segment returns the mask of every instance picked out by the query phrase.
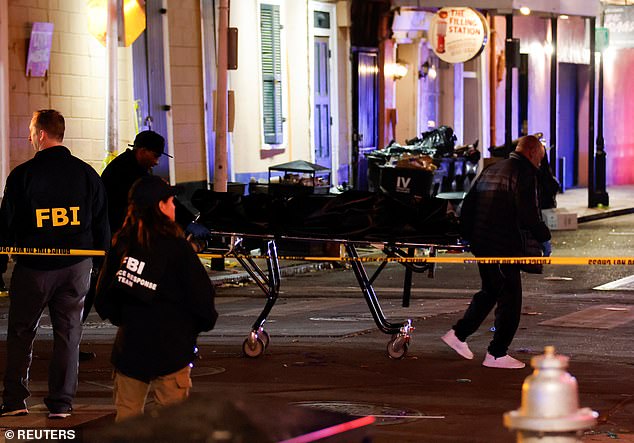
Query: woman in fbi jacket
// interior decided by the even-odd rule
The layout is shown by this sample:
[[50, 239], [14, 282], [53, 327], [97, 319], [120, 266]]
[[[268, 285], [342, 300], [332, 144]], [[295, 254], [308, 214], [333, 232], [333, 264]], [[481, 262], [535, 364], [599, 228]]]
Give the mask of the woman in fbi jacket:
[[145, 176], [136, 181], [130, 191], [128, 212], [122, 227], [114, 236], [112, 247], [107, 257], [98, 282], [95, 306], [100, 316], [118, 327], [111, 360], [115, 368], [114, 395], [117, 421], [143, 413], [146, 396], [152, 386], [158, 405], [165, 405], [181, 401], [188, 396], [191, 385], [190, 371], [196, 355], [196, 340], [199, 333], [213, 328], [218, 315], [214, 306], [214, 290], [205, 270], [179, 226], [175, 222], [174, 189], [157, 176]]

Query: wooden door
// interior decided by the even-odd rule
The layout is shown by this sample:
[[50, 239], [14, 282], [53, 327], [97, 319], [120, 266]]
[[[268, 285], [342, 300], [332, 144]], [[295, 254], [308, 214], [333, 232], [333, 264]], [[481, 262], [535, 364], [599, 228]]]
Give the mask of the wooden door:
[[314, 82], [315, 86], [314, 93], [314, 119], [315, 163], [332, 169], [331, 136], [331, 128], [332, 122], [331, 117], [330, 76], [329, 61], [330, 57], [329, 38], [316, 36], [314, 40], [314, 58], [315, 62], [314, 75]]
[[368, 164], [365, 154], [377, 149], [378, 141], [378, 51], [373, 49], [353, 49], [353, 123], [352, 146], [352, 184], [354, 188], [361, 190], [368, 190]]

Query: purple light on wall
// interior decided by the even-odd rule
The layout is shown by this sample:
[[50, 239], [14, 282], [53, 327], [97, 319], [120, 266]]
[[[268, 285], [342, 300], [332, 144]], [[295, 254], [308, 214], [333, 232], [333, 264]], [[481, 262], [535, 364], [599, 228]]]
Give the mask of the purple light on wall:
[[607, 155], [607, 185], [619, 185], [634, 184], [634, 132], [631, 124], [634, 119], [634, 108], [630, 105], [634, 99], [634, 79], [631, 74], [634, 63], [634, 48], [614, 50], [610, 57], [606, 55], [604, 67], [605, 78], [604, 89], [604, 126], [605, 148]]
[[41, 22], [34, 22], [32, 28], [27, 59], [26, 76], [39, 77], [44, 77], [48, 70], [50, 59], [50, 54], [52, 41], [53, 27], [53, 23]]

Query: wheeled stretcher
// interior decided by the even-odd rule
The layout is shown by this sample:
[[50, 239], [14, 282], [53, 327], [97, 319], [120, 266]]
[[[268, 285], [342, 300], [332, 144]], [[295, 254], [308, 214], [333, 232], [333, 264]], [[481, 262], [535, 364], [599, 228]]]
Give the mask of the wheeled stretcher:
[[[411, 332], [414, 328], [410, 318], [396, 324], [388, 321], [382, 311], [378, 297], [372, 285], [390, 260], [387, 258], [405, 258], [412, 257], [414, 250], [420, 248], [427, 250], [429, 256], [435, 256], [439, 250], [452, 250], [456, 252], [463, 251], [464, 247], [458, 244], [400, 244], [388, 242], [383, 245], [385, 258], [371, 276], [367, 272], [365, 265], [357, 250], [358, 246], [368, 244], [356, 241], [277, 236], [245, 234], [225, 232], [213, 232], [214, 236], [229, 238], [228, 251], [223, 255], [235, 258], [259, 287], [266, 297], [266, 302], [260, 314], [254, 322], [250, 333], [243, 343], [243, 351], [246, 356], [257, 357], [261, 355], [269, 344], [270, 338], [264, 327], [266, 320], [277, 300], [281, 283], [279, 257], [277, 244], [286, 240], [299, 241], [325, 241], [339, 243], [345, 248], [347, 256], [341, 258], [350, 263], [360, 289], [368, 305], [371, 314], [379, 330], [392, 336], [387, 345], [388, 354], [391, 358], [400, 359], [406, 355], [410, 339]], [[422, 261], [410, 262], [404, 261], [400, 262], [405, 268], [403, 299], [403, 305], [408, 307], [411, 285], [412, 273], [428, 272], [429, 278], [434, 277], [435, 264]], [[265, 242], [265, 256], [266, 270], [261, 267], [250, 252], [252, 244], [245, 247], [245, 238], [249, 240], [259, 240]]]
[[[429, 278], [434, 276], [435, 264], [422, 261], [408, 261], [404, 259], [413, 257], [415, 249], [424, 249], [428, 256], [436, 256], [439, 250], [461, 251], [465, 250], [454, 230], [455, 224], [430, 223], [428, 219], [426, 224], [435, 228], [425, 233], [418, 233], [410, 227], [398, 226], [408, 241], [396, 240], [400, 231], [391, 226], [373, 224], [373, 217], [366, 219], [359, 223], [354, 202], [347, 209], [353, 208], [351, 217], [357, 217], [355, 224], [346, 224], [341, 212], [337, 210], [338, 226], [331, 225], [322, 230], [323, 222], [313, 226], [312, 222], [317, 216], [322, 222], [329, 218], [322, 207], [329, 204], [333, 209], [341, 206], [329, 198], [317, 197], [318, 203], [311, 202], [306, 210], [306, 202], [289, 207], [286, 200], [283, 209], [293, 211], [292, 218], [303, 223], [270, 224], [270, 212], [267, 217], [249, 216], [249, 207], [245, 208], [242, 201], [236, 205], [235, 201], [228, 206], [217, 201], [209, 205], [219, 195], [208, 192], [204, 200], [192, 200], [201, 211], [201, 222], [210, 228], [214, 239], [224, 244], [223, 256], [235, 258], [259, 287], [266, 297], [266, 302], [261, 312], [252, 325], [251, 331], [243, 343], [243, 353], [249, 357], [258, 357], [264, 352], [270, 341], [269, 335], [263, 327], [278, 298], [281, 283], [278, 247], [289, 242], [327, 242], [342, 245], [346, 255], [338, 258], [350, 263], [360, 289], [379, 330], [391, 336], [387, 346], [388, 356], [398, 360], [406, 355], [413, 329], [411, 318], [397, 323], [388, 321], [383, 312], [373, 284], [390, 260], [396, 257], [405, 268], [403, 305], [408, 306], [413, 273], [428, 272]], [[380, 243], [385, 257], [370, 276], [365, 265], [366, 261], [359, 256], [358, 246]], [[402, 207], [402, 203], [389, 201], [386, 207], [379, 204], [381, 212], [398, 207], [419, 216], [413, 208]], [[433, 208], [440, 209], [437, 214], [441, 219], [446, 216], [445, 207], [442, 203], [435, 202]], [[218, 229], [218, 227], [231, 225], [248, 228], [240, 232]], [[251, 254], [254, 246], [263, 244], [261, 257]], [[256, 257], [265, 259], [266, 270], [256, 262]], [[401, 224], [406, 220], [392, 212], [393, 219], [398, 219]], [[259, 210], [270, 211], [269, 205], [258, 205]], [[439, 225], [449, 229], [438, 231]], [[348, 232], [341, 232], [342, 223]], [[373, 229], [359, 229], [369, 225]], [[365, 216], [373, 212], [365, 210]], [[296, 214], [302, 210], [309, 213]], [[209, 249], [212, 253], [219, 250]], [[276, 212], [277, 218], [282, 214]]]

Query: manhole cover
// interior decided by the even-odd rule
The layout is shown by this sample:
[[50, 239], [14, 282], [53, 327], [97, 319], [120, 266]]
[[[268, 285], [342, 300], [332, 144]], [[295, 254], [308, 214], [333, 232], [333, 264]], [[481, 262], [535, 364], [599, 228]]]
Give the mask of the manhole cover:
[[445, 418], [440, 416], [427, 416], [416, 410], [405, 408], [399, 408], [386, 405], [381, 405], [365, 403], [334, 401], [307, 401], [305, 402], [295, 402], [290, 404], [294, 405], [332, 412], [342, 413], [357, 417], [374, 416], [376, 419], [375, 425], [386, 425], [413, 421], [424, 418]]

